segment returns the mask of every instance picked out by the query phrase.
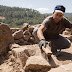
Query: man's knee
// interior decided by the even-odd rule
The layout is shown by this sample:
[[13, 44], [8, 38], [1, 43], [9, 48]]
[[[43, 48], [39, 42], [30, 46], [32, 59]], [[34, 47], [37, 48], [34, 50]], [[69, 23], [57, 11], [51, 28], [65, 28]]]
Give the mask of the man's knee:
[[67, 39], [64, 37], [60, 36], [59, 42], [60, 44], [59, 43], [60, 47], [62, 47], [64, 49], [69, 48], [71, 45], [71, 41]]
[[52, 41], [53, 44], [51, 44], [52, 47], [56, 47], [58, 49], [66, 49], [70, 47], [71, 45], [71, 44], [70, 40], [66, 39], [65, 40], [59, 41], [60, 40], [56, 41], [57, 40]]
[[67, 47], [68, 49], [71, 45], [71, 43], [69, 39], [68, 41]]
[[65, 43], [63, 48], [65, 49], [70, 48], [71, 44], [70, 40], [69, 39], [66, 43], [66, 45]]

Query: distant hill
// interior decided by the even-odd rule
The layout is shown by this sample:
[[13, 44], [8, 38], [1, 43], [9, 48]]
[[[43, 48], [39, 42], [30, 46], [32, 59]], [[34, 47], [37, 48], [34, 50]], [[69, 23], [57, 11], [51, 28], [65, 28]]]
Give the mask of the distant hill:
[[72, 13], [65, 13], [64, 16], [68, 16], [66, 17], [72, 16]]
[[5, 17], [5, 20], [1, 20], [0, 18], [0, 22], [3, 22], [9, 24], [10, 27], [20, 27], [22, 24], [27, 22], [28, 23], [31, 25], [39, 24], [42, 23], [43, 19], [49, 15], [47, 14], [40, 14], [37, 10], [25, 8], [13, 7], [9, 7], [0, 5], [0, 15], [1, 17]]
[[[25, 8], [13, 7], [9, 7], [0, 5], [0, 18], [1, 16], [0, 22], [5, 22], [3, 23], [9, 24], [10, 27], [21, 27], [22, 24], [27, 22], [28, 23], [31, 25], [39, 24], [42, 23], [43, 20], [48, 16], [52, 14], [53, 13], [47, 14], [42, 14], [36, 10], [32, 9]], [[66, 13], [65, 15], [71, 22], [72, 20], [72, 13]], [[3, 16], [5, 19], [2, 19]]]

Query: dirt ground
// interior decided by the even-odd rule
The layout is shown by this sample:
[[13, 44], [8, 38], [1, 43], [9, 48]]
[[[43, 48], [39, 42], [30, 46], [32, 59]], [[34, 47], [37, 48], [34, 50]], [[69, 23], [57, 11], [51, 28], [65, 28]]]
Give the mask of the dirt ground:
[[[0, 72], [24, 72], [23, 68], [22, 67], [19, 63], [16, 63], [13, 57], [14, 56], [7, 54], [9, 55], [2, 56], [0, 59]], [[70, 63], [72, 63], [72, 45], [71, 43], [71, 47], [67, 49], [62, 50], [60, 53], [62, 55], [58, 56], [59, 57], [54, 56], [56, 59], [58, 64], [59, 62], [59, 65], [64, 65]], [[36, 46], [33, 46], [33, 49], [36, 49]], [[31, 46], [32, 49], [32, 45], [29, 46], [30, 47]]]

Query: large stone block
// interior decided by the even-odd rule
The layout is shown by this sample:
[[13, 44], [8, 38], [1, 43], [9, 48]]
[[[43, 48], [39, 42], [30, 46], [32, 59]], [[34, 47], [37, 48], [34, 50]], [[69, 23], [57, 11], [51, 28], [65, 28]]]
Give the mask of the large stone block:
[[10, 29], [12, 33], [12, 34], [20, 29], [21, 28], [10, 28]]
[[32, 33], [34, 29], [34, 27], [30, 26], [28, 29], [29, 32]]
[[2, 55], [6, 53], [8, 51], [9, 47], [8, 48], [9, 44], [10, 44], [14, 42], [14, 40], [12, 36], [11, 31], [8, 25], [4, 24], [0, 24], [0, 55]]
[[31, 38], [29, 37], [31, 36], [27, 35], [22, 36], [25, 38], [23, 39], [27, 41]]
[[38, 56], [33, 56], [29, 57], [24, 68], [26, 72], [27, 71], [29, 70], [36, 71], [46, 71], [50, 70], [51, 67], [49, 63], [40, 55]]
[[21, 29], [22, 30], [24, 31], [27, 30], [27, 29], [30, 25], [28, 23], [24, 23]]
[[27, 30], [26, 29], [23, 33], [23, 35], [30, 35], [31, 37], [31, 33]]
[[10, 44], [9, 47], [12, 51], [13, 48], [19, 48], [20, 46], [20, 45], [13, 43], [15, 44]]
[[29, 57], [35, 55], [35, 51], [27, 48], [25, 47], [21, 48], [20, 46], [20, 48], [16, 48], [12, 49], [13, 56], [17, 59], [17, 61], [23, 65], [24, 66], [25, 65], [28, 58]]
[[24, 31], [21, 30], [17, 31], [11, 35], [15, 38], [13, 39], [19, 39], [23, 37], [23, 32]]

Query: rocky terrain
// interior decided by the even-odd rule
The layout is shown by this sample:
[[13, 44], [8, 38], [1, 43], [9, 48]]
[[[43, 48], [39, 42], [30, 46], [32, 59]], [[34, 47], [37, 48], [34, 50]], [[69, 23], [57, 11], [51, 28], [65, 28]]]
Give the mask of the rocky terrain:
[[[1, 23], [0, 26], [0, 72], [72, 72], [72, 44], [70, 48], [66, 49], [65, 49], [61, 51], [59, 56], [52, 55], [49, 59], [48, 56], [42, 51], [41, 50], [38, 45], [39, 40], [38, 39], [36, 36], [36, 35], [33, 34], [33, 31], [35, 28], [40, 26], [40, 24], [39, 24], [35, 26], [31, 26], [27, 23], [24, 23], [22, 27], [20, 28], [9, 28], [9, 26], [5, 24]], [[67, 38], [71, 40], [72, 42], [72, 31], [70, 29], [66, 29], [61, 35], [62, 35]]]

